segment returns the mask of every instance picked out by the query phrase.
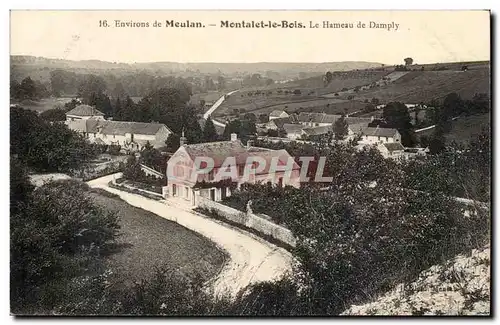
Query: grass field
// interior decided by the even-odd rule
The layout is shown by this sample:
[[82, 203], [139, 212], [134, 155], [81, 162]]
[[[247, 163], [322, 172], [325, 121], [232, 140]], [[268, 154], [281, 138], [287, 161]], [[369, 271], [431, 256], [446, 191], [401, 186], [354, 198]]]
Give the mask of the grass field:
[[50, 97], [52, 98], [45, 98], [38, 101], [29, 100], [25, 100], [21, 102], [12, 101], [11, 104], [17, 104], [21, 106], [26, 109], [41, 112], [51, 109], [58, 108], [62, 108], [65, 103], [69, 102], [74, 98], [66, 97], [56, 98]]
[[[491, 126], [491, 119], [490, 114], [479, 114], [481, 115], [476, 115], [461, 117], [451, 122], [452, 126], [450, 133], [445, 136], [448, 142], [454, 141], [463, 143], [473, 139], [481, 132], [482, 128], [487, 128], [485, 129], [490, 130]], [[423, 136], [421, 135], [431, 136], [435, 130], [431, 129], [418, 133], [417, 136]]]
[[92, 193], [92, 197], [96, 203], [110, 210], [116, 211], [120, 218], [121, 233], [117, 241], [118, 243], [116, 250], [107, 257], [107, 264], [112, 270], [118, 281], [123, 281], [124, 286], [148, 277], [154, 274], [156, 268], [165, 267], [171, 270], [180, 272], [188, 277], [199, 276], [204, 280], [208, 280], [219, 271], [225, 260], [225, 254], [221, 251], [210, 241], [204, 237], [175, 223], [162, 218], [150, 212], [134, 207], [119, 199], [107, 195]]
[[228, 92], [229, 92], [229, 90], [227, 91], [213, 91], [205, 93], [201, 93], [193, 94], [190, 99], [190, 103], [194, 105], [199, 105], [200, 101], [201, 100], [205, 100], [205, 102], [214, 102], [218, 100], [221, 97]]
[[303, 89], [316, 90], [319, 95], [340, 91], [344, 88], [352, 88], [359, 86], [367, 85], [380, 79], [390, 73], [390, 71], [379, 71], [363, 70], [361, 71], [355, 71], [335, 72], [333, 75], [332, 81], [325, 87], [323, 79], [323, 75], [316, 77], [295, 81], [282, 85], [286, 88], [299, 88]]
[[437, 71], [412, 71], [392, 83], [388, 85], [366, 90], [362, 90], [357, 93], [355, 98], [360, 100], [369, 99], [376, 97], [383, 103], [394, 101], [399, 101], [407, 103], [411, 103], [428, 102], [433, 99], [442, 99], [450, 93], [455, 92], [465, 99], [471, 99], [475, 93], [490, 93], [490, 73], [489, 69], [478, 69], [469, 70], [465, 72], [453, 70]]

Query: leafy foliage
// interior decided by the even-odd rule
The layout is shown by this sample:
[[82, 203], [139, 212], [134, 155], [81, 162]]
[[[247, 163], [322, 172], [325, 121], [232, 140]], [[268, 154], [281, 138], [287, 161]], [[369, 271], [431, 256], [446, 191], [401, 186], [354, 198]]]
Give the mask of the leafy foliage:
[[11, 108], [10, 115], [10, 129], [11, 145], [10, 149], [11, 155], [17, 155], [20, 160], [28, 166], [38, 171], [52, 172], [57, 171], [68, 171], [79, 166], [83, 162], [88, 160], [96, 155], [96, 148], [75, 132], [70, 130], [63, 123], [58, 123], [52, 124], [42, 119], [34, 112], [18, 108]]
[[114, 239], [117, 234], [118, 226], [116, 215], [96, 206], [86, 194], [86, 185], [72, 181], [60, 181], [45, 185], [31, 192], [25, 193], [30, 199], [23, 202], [17, 201], [18, 197], [13, 198], [15, 202], [22, 204], [22, 209], [16, 209], [10, 217], [11, 237], [11, 306], [13, 313], [49, 308], [61, 300], [61, 295], [65, 290], [64, 285], [74, 276], [85, 273], [95, 262], [101, 248]]

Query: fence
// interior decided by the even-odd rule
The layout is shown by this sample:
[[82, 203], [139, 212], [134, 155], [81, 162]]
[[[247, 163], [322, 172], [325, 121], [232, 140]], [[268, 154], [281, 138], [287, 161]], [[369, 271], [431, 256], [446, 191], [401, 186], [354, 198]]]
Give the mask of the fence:
[[209, 210], [214, 210], [222, 217], [234, 223], [239, 224], [252, 229], [260, 233], [273, 238], [290, 246], [295, 247], [296, 245], [296, 240], [291, 231], [286, 228], [276, 224], [256, 214], [243, 212], [211, 200], [201, 197], [197, 197], [197, 203], [198, 207]]

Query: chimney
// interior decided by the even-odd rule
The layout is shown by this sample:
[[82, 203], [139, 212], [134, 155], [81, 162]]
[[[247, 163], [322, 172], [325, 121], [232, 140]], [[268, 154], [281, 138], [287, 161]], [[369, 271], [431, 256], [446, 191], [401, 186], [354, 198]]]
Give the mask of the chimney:
[[184, 128], [182, 131], [182, 134], [180, 138], [180, 146], [184, 146], [182, 145], [187, 144], [187, 139], [184, 134]]
[[237, 135], [236, 133], [231, 133], [231, 141], [237, 141], [238, 140]]

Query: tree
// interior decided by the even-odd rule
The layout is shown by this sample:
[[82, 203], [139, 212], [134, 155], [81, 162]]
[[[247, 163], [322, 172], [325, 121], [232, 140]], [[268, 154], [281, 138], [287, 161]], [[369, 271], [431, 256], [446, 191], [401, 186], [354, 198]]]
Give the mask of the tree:
[[168, 137], [166, 141], [167, 152], [172, 153], [176, 151], [180, 146], [180, 136], [174, 133], [171, 133]]
[[259, 114], [259, 123], [267, 123], [269, 120], [269, 116], [267, 114], [263, 113]]
[[333, 76], [331, 72], [329, 71], [327, 71], [325, 75], [325, 84], [328, 85], [332, 80]]
[[388, 127], [397, 129], [401, 135], [402, 139], [402, 144], [406, 147], [412, 147], [416, 141], [414, 140], [413, 126], [411, 123], [411, 119], [407, 106], [400, 102], [391, 102], [384, 107], [382, 116], [386, 123]]
[[218, 84], [218, 89], [221, 90], [225, 89], [226, 85], [226, 81], [224, 77], [221, 75], [220, 74], [217, 78]]
[[82, 137], [75, 132], [68, 129], [66, 125], [62, 123], [50, 123], [42, 119], [34, 112], [18, 108], [11, 108], [10, 113], [10, 123], [11, 155], [17, 155], [21, 162], [39, 172], [68, 172], [80, 166], [84, 162], [94, 157], [96, 153], [93, 146]]
[[413, 59], [409, 57], [408, 57], [404, 59], [405, 65], [408, 66], [413, 64]]
[[210, 116], [209, 116], [205, 122], [203, 130], [203, 134], [202, 141], [205, 142], [212, 142], [217, 141], [218, 137], [218, 135], [214, 124]]
[[367, 104], [363, 110], [363, 112], [368, 113], [372, 112], [376, 110], [376, 107], [372, 104]]
[[90, 268], [97, 271], [99, 269], [95, 256], [106, 244], [112, 242], [117, 235], [119, 227], [116, 213], [108, 211], [97, 205], [88, 194], [88, 185], [71, 180], [50, 183], [25, 194], [29, 196], [29, 200], [10, 217], [10, 238], [11, 312], [16, 313], [25, 313], [31, 310], [52, 310], [64, 301], [65, 291], [74, 276], [83, 275]]
[[118, 96], [113, 107], [113, 113], [112, 111], [113, 120], [120, 121], [122, 120], [122, 117], [123, 111], [120, 99]]
[[444, 150], [445, 146], [445, 142], [446, 140], [444, 136], [444, 131], [442, 127], [438, 125], [434, 130], [434, 132], [431, 137], [429, 141], [429, 150], [431, 155], [435, 155], [440, 153]]
[[336, 120], [333, 126], [333, 131], [335, 136], [335, 140], [344, 140], [347, 135], [348, 135], [349, 127], [346, 119], [344, 114], [342, 114], [342, 116]]
[[256, 115], [254, 113], [248, 112], [250, 113], [245, 113], [243, 117], [243, 119], [250, 121], [255, 123], [257, 119]]
[[106, 83], [103, 78], [103, 77], [90, 74], [85, 76], [83, 80], [80, 83], [78, 87], [78, 96], [83, 98], [84, 103], [89, 104], [90, 100], [91, 100], [91, 96], [98, 97], [105, 93], [106, 89]]
[[111, 104], [110, 97], [101, 92], [97, 93], [93, 92], [88, 99], [88, 105], [93, 106], [94, 106], [103, 113], [107, 116], [111, 116], [113, 112], [113, 108]]
[[57, 109], [52, 109], [42, 112], [40, 115], [41, 118], [47, 121], [55, 122], [58, 121], [65, 121], [66, 119], [66, 113], [64, 110], [56, 108]]

